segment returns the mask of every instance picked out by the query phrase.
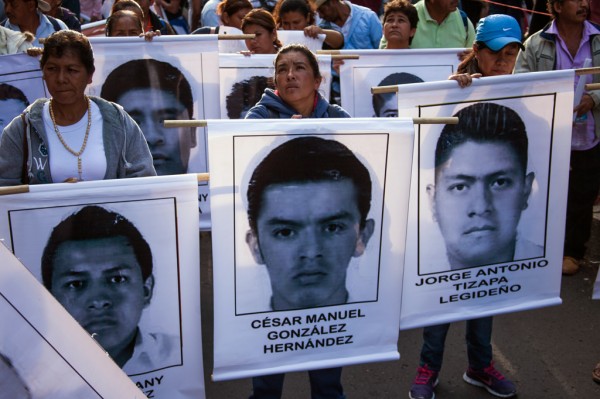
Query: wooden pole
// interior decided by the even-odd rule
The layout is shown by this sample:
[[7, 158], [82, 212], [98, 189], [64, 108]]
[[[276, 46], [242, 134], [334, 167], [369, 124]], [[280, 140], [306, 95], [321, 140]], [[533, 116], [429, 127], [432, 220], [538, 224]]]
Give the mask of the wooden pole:
[[[414, 124], [458, 124], [458, 117], [416, 117], [412, 119]], [[163, 123], [165, 127], [169, 128], [184, 127], [207, 127], [207, 120], [165, 120]]]
[[380, 86], [372, 87], [371, 89], [371, 93], [374, 94], [396, 93], [398, 92], [398, 86], [396, 85], [392, 85], [388, 86]]
[[600, 73], [600, 67], [592, 67], [588, 68], [584, 68], [576, 69], [575, 70], [576, 75], [581, 76], [581, 75], [594, 74]]
[[7, 195], [25, 193], [29, 192], [29, 185], [20, 185], [16, 186], [12, 186], [0, 187], [0, 195]]
[[218, 40], [241, 40], [254, 39], [256, 35], [254, 34], [218, 34]]

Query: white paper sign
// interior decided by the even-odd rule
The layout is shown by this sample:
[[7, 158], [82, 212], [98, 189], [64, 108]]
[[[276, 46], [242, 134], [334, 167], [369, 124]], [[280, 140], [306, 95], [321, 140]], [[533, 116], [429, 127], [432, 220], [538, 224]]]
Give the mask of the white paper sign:
[[[96, 71], [89, 92], [120, 104], [138, 123], [148, 142], [158, 175], [208, 172], [205, 128], [163, 128], [162, 120], [219, 118], [219, 81], [217, 39], [215, 35], [157, 36], [150, 42], [138, 37], [90, 38], [94, 50]], [[202, 229], [208, 229], [210, 225], [208, 187], [206, 183], [201, 183], [198, 196]]]
[[[211, 186], [213, 225], [213, 251], [215, 295], [215, 354], [213, 379], [222, 380], [293, 371], [337, 367], [344, 365], [398, 359], [397, 336], [400, 288], [404, 250], [413, 125], [410, 119], [363, 120], [359, 119], [304, 119], [300, 120], [208, 121], [210, 152], [221, 156], [211, 158]], [[250, 230], [249, 218], [257, 222]]]
[[202, 359], [200, 311], [197, 184], [195, 175], [179, 175], [128, 179], [106, 180], [31, 186], [29, 193], [2, 196], [0, 204], [0, 235], [6, 244], [31, 272], [106, 351], [148, 397], [168, 399], [204, 398]]
[[371, 87], [422, 82], [445, 80], [456, 71], [459, 62], [458, 54], [465, 49], [411, 49], [407, 50], [343, 50], [340, 54], [359, 54], [359, 59], [345, 59], [340, 68], [341, 106], [354, 117], [391, 116], [396, 116], [395, 107], [397, 99], [394, 94], [379, 95], [375, 100], [371, 92]]
[[414, 158], [406, 265], [403, 286], [403, 305], [401, 313], [401, 328], [405, 329], [559, 304], [565, 213], [570, 150], [573, 71], [557, 71], [475, 79], [470, 87], [461, 89], [454, 80], [398, 86], [399, 113], [404, 116], [437, 117], [459, 116], [459, 125], [418, 125], [418, 150]]

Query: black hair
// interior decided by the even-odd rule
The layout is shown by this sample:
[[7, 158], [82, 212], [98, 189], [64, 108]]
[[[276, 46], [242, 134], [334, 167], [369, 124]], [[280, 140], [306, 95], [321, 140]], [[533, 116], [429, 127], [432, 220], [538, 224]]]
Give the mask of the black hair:
[[96, 205], [89, 205], [70, 215], [54, 227], [42, 254], [41, 268], [43, 284], [49, 290], [51, 289], [54, 260], [57, 250], [61, 244], [70, 241], [80, 241], [119, 237], [124, 237], [129, 241], [141, 270], [143, 281], [151, 276], [153, 268], [152, 252], [149, 245], [137, 228], [127, 219], [121, 215]]
[[27, 98], [23, 92], [18, 88], [14, 86], [4, 83], [0, 83], [0, 101], [3, 101], [12, 99], [17, 100], [23, 103], [25, 107], [29, 106], [29, 102]]
[[494, 103], [476, 103], [460, 110], [454, 116], [458, 117], [458, 124], [449, 124], [445, 125], [437, 141], [435, 152], [435, 165], [436, 169], [448, 161], [454, 149], [467, 142], [484, 143], [490, 142], [508, 145], [513, 151], [525, 175], [528, 158], [528, 139], [525, 125], [521, 118], [515, 111], [508, 107]]
[[66, 53], [72, 52], [77, 55], [84, 66], [88, 74], [92, 74], [95, 70], [93, 51], [90, 43], [87, 37], [81, 33], [73, 30], [59, 30], [48, 36], [44, 41], [43, 52], [40, 61], [41, 70], [43, 69], [50, 56], [60, 58]]
[[248, 211], [248, 218], [251, 229], [257, 232], [256, 223], [261, 209], [264, 192], [269, 185], [298, 182], [340, 181], [344, 179], [349, 179], [354, 183], [357, 197], [357, 204], [361, 217], [360, 226], [364, 227], [371, 205], [371, 195], [372, 185], [369, 172], [362, 162], [342, 143], [313, 136], [305, 136], [292, 139], [280, 145], [271, 151], [259, 164], [253, 172], [247, 189]]
[[[401, 72], [396, 72], [398, 73], [393, 73], [385, 77], [377, 86], [388, 86], [393, 85], [415, 83], [420, 83], [424, 81], [417, 76], [409, 73]], [[386, 100], [391, 96], [396, 95], [393, 93], [387, 93], [385, 94], [374, 94], [372, 97], [372, 103], [376, 116], [380, 116], [380, 111]]]
[[274, 60], [274, 64], [275, 72], [274, 76], [275, 86], [277, 83], [276, 79], [277, 73], [277, 63], [282, 55], [287, 53], [294, 52], [298, 52], [304, 54], [308, 61], [313, 73], [313, 77], [316, 79], [321, 79], [322, 77], [320, 71], [319, 64], [317, 58], [313, 52], [304, 45], [300, 44], [290, 44], [281, 48], [278, 52]]
[[251, 78], [243, 80], [244, 81], [234, 83], [231, 91], [226, 98], [226, 104], [227, 114], [230, 119], [241, 119], [243, 111], [250, 109], [259, 101], [263, 93], [266, 88], [274, 88], [273, 79], [268, 77], [260, 76], [252, 76]]
[[192, 118], [193, 114], [193, 99], [191, 87], [186, 78], [181, 71], [169, 63], [150, 59], [139, 59], [132, 60], [120, 65], [111, 72], [106, 79], [102, 87], [100, 96], [106, 100], [118, 103], [121, 96], [132, 90], [141, 89], [158, 89], [172, 94], [188, 111], [189, 117]]

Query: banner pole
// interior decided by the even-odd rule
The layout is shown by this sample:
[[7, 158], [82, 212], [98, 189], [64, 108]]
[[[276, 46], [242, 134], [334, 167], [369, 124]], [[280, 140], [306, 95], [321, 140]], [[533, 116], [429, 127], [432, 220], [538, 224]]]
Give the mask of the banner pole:
[[16, 186], [12, 186], [0, 187], [0, 195], [7, 195], [25, 193], [29, 192], [29, 185], [20, 185]]
[[218, 40], [245, 40], [254, 39], [256, 35], [254, 34], [218, 34]]
[[398, 91], [398, 86], [396, 85], [391, 85], [387, 86], [380, 86], [372, 87], [371, 90], [371, 94], [376, 94], [397, 93]]

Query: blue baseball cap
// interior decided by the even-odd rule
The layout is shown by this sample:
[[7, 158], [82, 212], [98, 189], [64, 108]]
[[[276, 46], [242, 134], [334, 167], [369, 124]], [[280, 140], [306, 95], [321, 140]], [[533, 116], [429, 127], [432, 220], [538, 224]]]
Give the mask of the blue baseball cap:
[[493, 14], [481, 19], [477, 25], [475, 41], [478, 42], [482, 42], [493, 51], [498, 51], [510, 43], [518, 43], [521, 49], [524, 49], [521, 40], [522, 36], [520, 27], [516, 19], [508, 15], [502, 14]]

